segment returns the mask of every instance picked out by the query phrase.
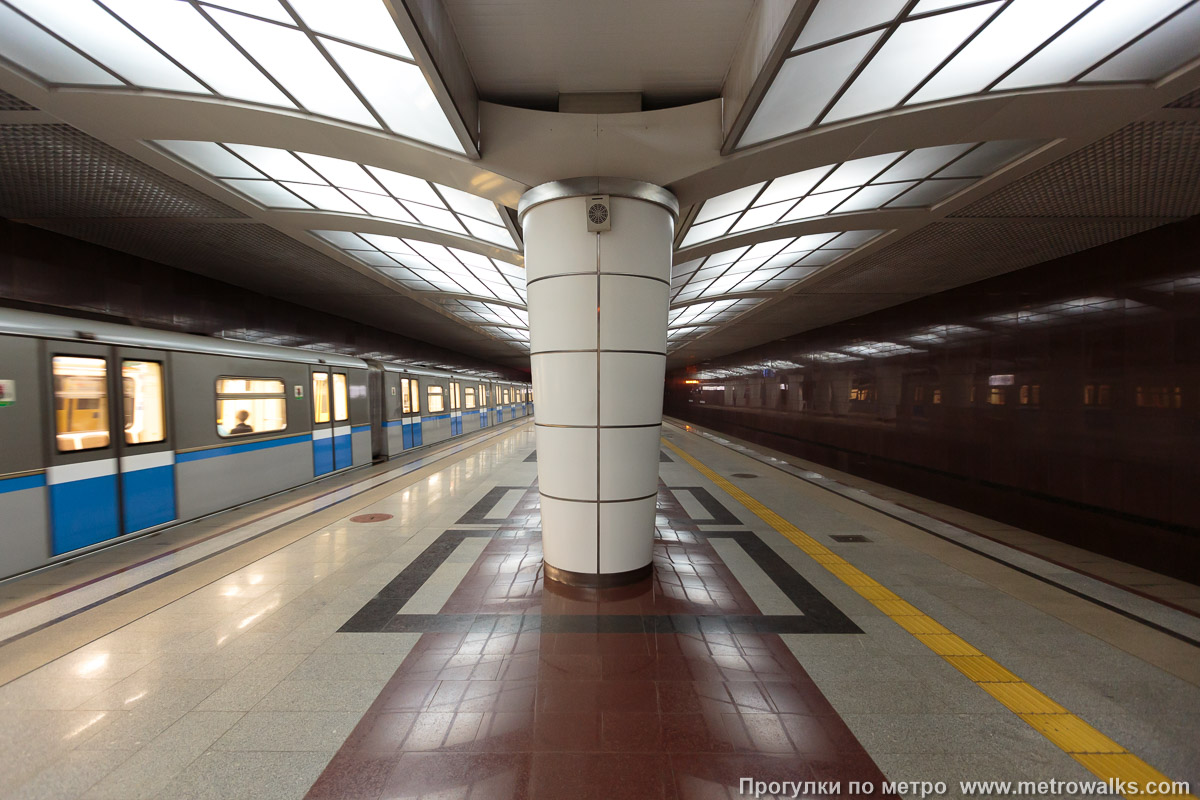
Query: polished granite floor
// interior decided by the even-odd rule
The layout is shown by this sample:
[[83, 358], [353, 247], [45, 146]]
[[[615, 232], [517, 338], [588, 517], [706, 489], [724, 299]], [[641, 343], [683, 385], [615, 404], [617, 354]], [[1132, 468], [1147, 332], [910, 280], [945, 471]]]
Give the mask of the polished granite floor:
[[[866, 496], [802, 481], [749, 455], [674, 427], [665, 428], [653, 576], [640, 584], [595, 594], [542, 582], [533, 427], [527, 425], [404, 471], [377, 470], [301, 515], [276, 500], [236, 519], [205, 523], [204, 534], [236, 537], [245, 524], [265, 526], [262, 536], [81, 610], [70, 611], [71, 586], [55, 588], [55, 620], [0, 646], [9, 681], [0, 688], [0, 798], [734, 798], [743, 779], [849, 786], [850, 781], [944, 780], [957, 798], [959, 780], [1097, 780], [1076, 753], [1000, 702], [827, 568], [836, 559], [878, 582], [1155, 768], [1174, 779], [1200, 782], [1200, 664], [1191, 618], [1144, 620], [1084, 591], [1067, 592], [1026, 563], [981, 555], [862, 501]], [[813, 558], [784, 535], [770, 511], [836, 556]], [[29, 587], [8, 585], [7, 595], [28, 605]], [[119, 570], [119, 547], [104, 557]]]

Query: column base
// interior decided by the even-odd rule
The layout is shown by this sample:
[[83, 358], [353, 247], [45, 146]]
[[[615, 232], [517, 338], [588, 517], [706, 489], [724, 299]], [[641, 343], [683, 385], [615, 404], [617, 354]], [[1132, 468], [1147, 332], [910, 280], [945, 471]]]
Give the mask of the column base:
[[636, 569], [618, 573], [586, 573], [576, 572], [559, 568], [544, 562], [544, 576], [547, 581], [552, 581], [572, 587], [587, 588], [606, 588], [626, 585], [638, 582], [647, 578], [652, 574], [653, 564], [647, 564]]

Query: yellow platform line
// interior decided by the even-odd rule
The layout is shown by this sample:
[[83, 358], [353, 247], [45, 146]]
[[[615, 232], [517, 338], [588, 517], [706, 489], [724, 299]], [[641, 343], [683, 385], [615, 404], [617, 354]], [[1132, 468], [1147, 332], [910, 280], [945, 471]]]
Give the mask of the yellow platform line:
[[[775, 512], [671, 442], [663, 438], [663, 444], [848, 586], [1058, 747], [1102, 780], [1114, 779], [1144, 787], [1149, 782], [1170, 782], [1169, 778], [1109, 738], [921, 611], [898, 596]], [[1198, 799], [1193, 795], [1175, 792], [1157, 796]]]

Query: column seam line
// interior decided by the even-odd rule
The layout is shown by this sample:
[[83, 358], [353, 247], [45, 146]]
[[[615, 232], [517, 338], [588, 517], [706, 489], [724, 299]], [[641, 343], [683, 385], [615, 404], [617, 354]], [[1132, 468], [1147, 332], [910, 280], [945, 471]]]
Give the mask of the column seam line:
[[615, 503], [624, 503], [640, 501], [656, 497], [658, 492], [639, 497], [615, 499], [588, 499], [566, 498], [548, 494], [539, 489], [539, 495], [556, 501], [580, 503], [598, 504]]
[[529, 355], [559, 354], [582, 353], [582, 354], [595, 353], [639, 354], [665, 356], [666, 352], [657, 351], [626, 349], [562, 349], [560, 350], [544, 350], [532, 352]]
[[601, 565], [601, 509], [599, 499], [601, 495], [601, 408], [601, 393], [602, 395], [600, 352], [602, 330], [601, 301], [602, 289], [601, 266], [601, 234], [597, 231], [595, 254], [596, 284], [597, 291], [596, 300], [596, 329], [597, 333], [596, 346], [596, 389], [597, 411], [596, 442], [596, 514], [596, 572], [597, 578], [602, 574]]
[[[546, 280], [557, 278], [572, 277], [589, 277], [590, 273], [557, 273], [555, 274], [541, 276], [527, 281], [526, 286]], [[660, 278], [652, 276], [629, 273], [601, 273], [607, 276], [626, 277], [641, 279], [657, 282], [670, 286], [670, 281]], [[596, 233], [597, 239], [599, 239], [600, 234]], [[599, 267], [596, 272], [599, 273]]]
[[631, 429], [661, 427], [662, 423], [653, 423], [622, 425], [576, 425], [564, 424], [540, 423], [534, 422], [535, 427], [541, 427], [571, 429]]

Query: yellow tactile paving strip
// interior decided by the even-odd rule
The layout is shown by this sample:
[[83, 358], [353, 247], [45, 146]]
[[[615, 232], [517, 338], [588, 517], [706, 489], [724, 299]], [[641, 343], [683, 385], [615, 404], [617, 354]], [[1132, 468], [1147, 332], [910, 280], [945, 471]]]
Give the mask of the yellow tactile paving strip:
[[[1142, 786], [1152, 783], [1170, 782], [1169, 778], [1109, 738], [915, 607], [901, 598], [778, 514], [671, 442], [663, 438], [663, 444], [877, 608], [1049, 740], [1102, 780], [1113, 779]], [[1198, 799], [1194, 795], [1175, 792], [1156, 796]]]

